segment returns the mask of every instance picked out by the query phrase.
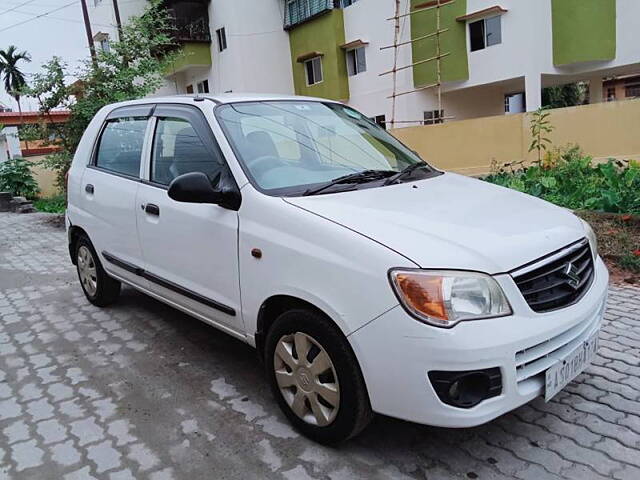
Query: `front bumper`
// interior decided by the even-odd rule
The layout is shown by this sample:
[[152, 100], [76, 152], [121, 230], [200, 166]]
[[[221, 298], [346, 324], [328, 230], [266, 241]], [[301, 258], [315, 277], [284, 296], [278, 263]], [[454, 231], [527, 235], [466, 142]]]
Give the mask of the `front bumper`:
[[[557, 353], [569, 350], [599, 329], [604, 311], [608, 288], [608, 273], [602, 260], [598, 257], [594, 281], [582, 299], [574, 305], [549, 313], [535, 313], [528, 306], [510, 275], [500, 275], [496, 277], [515, 311], [511, 317], [464, 322], [451, 329], [441, 329], [424, 324], [410, 317], [399, 305], [353, 333], [348, 338], [359, 361], [368, 390], [373, 411], [412, 422], [445, 427], [469, 427], [485, 423], [544, 394], [544, 370], [556, 360], [545, 354], [554, 348]], [[441, 402], [428, 379], [428, 372], [434, 370], [457, 371], [483, 369], [499, 367], [502, 377], [502, 393], [468, 409], [454, 407]]]

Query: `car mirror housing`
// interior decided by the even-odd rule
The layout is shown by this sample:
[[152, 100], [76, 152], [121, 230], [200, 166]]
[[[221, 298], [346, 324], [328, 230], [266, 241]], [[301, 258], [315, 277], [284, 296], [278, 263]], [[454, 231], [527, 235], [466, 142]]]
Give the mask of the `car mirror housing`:
[[216, 204], [224, 208], [235, 210], [239, 209], [241, 201], [241, 196], [238, 188], [233, 179], [227, 171], [223, 171], [216, 176], [212, 182], [207, 175], [201, 172], [192, 172], [181, 175], [177, 177], [170, 183], [168, 191], [168, 196], [175, 201], [187, 203], [195, 203]]

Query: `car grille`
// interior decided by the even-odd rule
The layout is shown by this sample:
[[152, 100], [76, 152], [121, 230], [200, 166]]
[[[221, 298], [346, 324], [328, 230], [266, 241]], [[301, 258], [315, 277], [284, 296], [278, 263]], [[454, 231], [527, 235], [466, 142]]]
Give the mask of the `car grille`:
[[519, 386], [528, 381], [538, 380], [538, 385], [543, 384], [543, 379], [537, 378], [543, 375], [545, 370], [554, 364], [557, 360], [570, 352], [591, 335], [598, 326], [603, 312], [605, 304], [603, 303], [599, 310], [591, 317], [582, 322], [547, 340], [524, 349], [517, 352], [515, 356], [516, 372], [516, 379]]
[[594, 277], [594, 264], [588, 240], [584, 239], [576, 243], [533, 263], [515, 270], [511, 274], [525, 299], [533, 311], [542, 313], [566, 307], [577, 302], [588, 289]]

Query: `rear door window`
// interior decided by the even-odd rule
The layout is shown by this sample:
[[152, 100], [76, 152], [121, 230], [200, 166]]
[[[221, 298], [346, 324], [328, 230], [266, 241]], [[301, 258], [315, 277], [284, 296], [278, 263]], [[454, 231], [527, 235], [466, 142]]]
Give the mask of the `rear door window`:
[[147, 117], [128, 117], [109, 120], [104, 128], [99, 144], [95, 165], [102, 169], [127, 176], [139, 178], [140, 165], [144, 140], [148, 121]]

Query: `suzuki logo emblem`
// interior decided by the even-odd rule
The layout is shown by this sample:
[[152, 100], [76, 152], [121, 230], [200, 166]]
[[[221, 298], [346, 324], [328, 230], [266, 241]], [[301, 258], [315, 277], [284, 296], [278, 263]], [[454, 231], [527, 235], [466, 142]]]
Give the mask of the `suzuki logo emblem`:
[[580, 278], [579, 273], [577, 267], [573, 263], [569, 262], [563, 268], [562, 273], [567, 279], [566, 283], [575, 290], [579, 287], [580, 282]]

